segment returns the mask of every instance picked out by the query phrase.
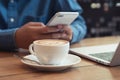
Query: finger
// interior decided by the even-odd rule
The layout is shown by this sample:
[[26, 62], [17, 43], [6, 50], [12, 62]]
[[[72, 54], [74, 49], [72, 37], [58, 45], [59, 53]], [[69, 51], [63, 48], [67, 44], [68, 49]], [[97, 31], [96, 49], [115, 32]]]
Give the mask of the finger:
[[73, 34], [71, 29], [69, 25], [62, 25], [57, 27], [62, 28], [62, 31], [61, 32], [63, 33], [61, 37], [63, 38], [61, 39], [71, 40], [72, 38], [72, 34]]
[[68, 35], [72, 35], [73, 34], [72, 30], [70, 26], [64, 26], [64, 28], [63, 28], [66, 34], [67, 33]]
[[52, 33], [52, 38], [57, 39], [62, 39], [69, 40], [69, 36], [65, 33], [54, 33], [53, 35]]
[[45, 26], [43, 23], [39, 22], [30, 22], [26, 24], [29, 26]]
[[40, 32], [43, 33], [50, 33], [59, 32], [61, 30], [55, 27], [50, 27], [52, 28], [46, 27], [44, 27], [40, 29]]
[[54, 33], [53, 35], [52, 33], [52, 38], [55, 39], [62, 39], [70, 41], [72, 38], [71, 36], [70, 36], [65, 33]]
[[51, 37], [54, 39], [58, 39], [62, 38], [63, 34], [62, 36], [62, 33], [54, 33], [54, 35], [53, 33]]
[[61, 39], [68, 40], [69, 41], [70, 40], [70, 36], [65, 33], [62, 33], [61, 36], [60, 40]]
[[43, 34], [39, 36], [39, 39], [61, 39], [62, 37], [61, 38], [62, 34], [60, 33], [50, 33], [48, 34]]
[[53, 36], [52, 32], [51, 34], [45, 34], [39, 35], [38, 39], [59, 39], [60, 37], [60, 35], [57, 35], [57, 34]]
[[68, 34], [62, 33], [51, 33], [47, 34], [43, 34], [39, 35], [40, 36], [36, 39], [62, 39], [70, 41], [71, 40], [69, 36], [66, 35]]

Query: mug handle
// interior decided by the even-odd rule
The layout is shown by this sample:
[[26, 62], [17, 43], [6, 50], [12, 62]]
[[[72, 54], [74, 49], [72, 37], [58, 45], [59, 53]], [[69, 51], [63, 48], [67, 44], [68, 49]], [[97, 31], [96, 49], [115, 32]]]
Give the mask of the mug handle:
[[34, 51], [33, 50], [33, 44], [30, 44], [29, 48], [29, 52], [34, 55], [35, 55]]

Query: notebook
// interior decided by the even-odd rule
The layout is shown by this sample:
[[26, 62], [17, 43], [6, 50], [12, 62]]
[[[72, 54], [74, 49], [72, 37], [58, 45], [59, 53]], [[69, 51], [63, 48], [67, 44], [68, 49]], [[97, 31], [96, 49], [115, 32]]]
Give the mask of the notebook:
[[84, 57], [97, 62], [105, 65], [114, 66], [120, 65], [120, 43], [116, 43], [114, 44], [100, 45], [94, 46], [82, 47], [74, 48], [70, 48], [70, 52], [74, 54], [76, 54], [80, 56]]

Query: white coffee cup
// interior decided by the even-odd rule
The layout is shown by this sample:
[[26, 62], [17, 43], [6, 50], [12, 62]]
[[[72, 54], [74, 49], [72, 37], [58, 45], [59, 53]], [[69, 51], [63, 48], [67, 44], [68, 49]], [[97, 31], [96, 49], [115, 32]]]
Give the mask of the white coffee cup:
[[29, 47], [29, 49], [30, 53], [34, 54], [38, 59], [40, 62], [42, 64], [47, 65], [45, 64], [50, 65], [58, 65], [62, 63], [64, 61], [68, 54], [69, 50], [69, 41], [56, 39], [44, 39], [40, 40], [37, 40], [32, 43]]

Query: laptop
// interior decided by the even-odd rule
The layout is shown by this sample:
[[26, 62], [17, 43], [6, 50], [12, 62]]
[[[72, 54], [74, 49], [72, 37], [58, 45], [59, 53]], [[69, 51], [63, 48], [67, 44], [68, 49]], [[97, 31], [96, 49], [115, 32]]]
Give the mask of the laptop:
[[91, 60], [105, 65], [112, 66], [116, 66], [120, 65], [120, 43], [115, 43], [117, 44], [113, 44], [101, 45], [94, 46], [82, 47], [74, 48], [70, 48], [70, 52], [74, 54], [78, 55], [82, 57], [87, 58]]

